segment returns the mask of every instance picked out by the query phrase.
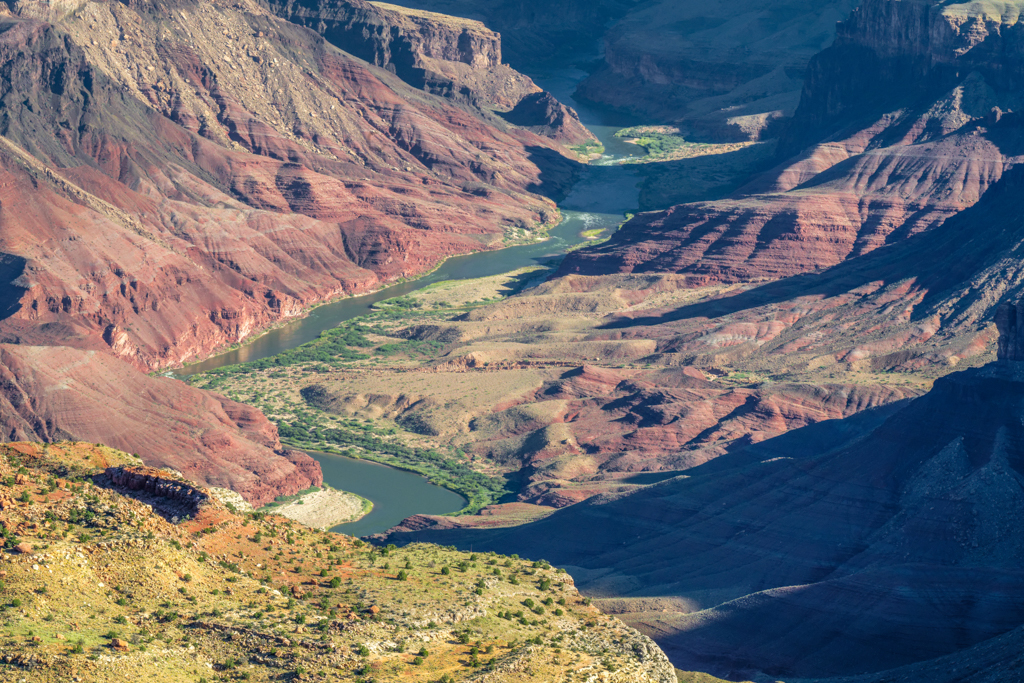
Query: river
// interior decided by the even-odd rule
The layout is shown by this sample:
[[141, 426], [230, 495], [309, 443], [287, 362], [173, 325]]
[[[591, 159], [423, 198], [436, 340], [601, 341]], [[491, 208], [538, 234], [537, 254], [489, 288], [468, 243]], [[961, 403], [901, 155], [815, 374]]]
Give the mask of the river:
[[[605, 146], [605, 155], [586, 166], [568, 196], [559, 204], [564, 218], [543, 242], [449, 258], [431, 274], [365, 295], [347, 298], [312, 309], [307, 316], [272, 330], [234, 350], [172, 372], [180, 379], [225, 366], [269, 357], [316, 339], [323, 332], [343, 322], [369, 313], [376, 302], [410, 293], [435, 282], [492, 276], [548, 261], [565, 254], [567, 249], [586, 240], [581, 232], [597, 229], [613, 230], [624, 221], [624, 214], [638, 207], [640, 177], [636, 165], [619, 165], [621, 159], [642, 154], [642, 150], [614, 136], [627, 123], [572, 99], [576, 84], [586, 75], [584, 71], [562, 68], [547, 74], [533, 74], [534, 81], [561, 100], [575, 107], [582, 121]], [[385, 531], [413, 514], [445, 514], [459, 510], [467, 503], [462, 496], [432, 484], [418, 474], [365, 461], [311, 452], [322, 468], [325, 481], [335, 488], [356, 493], [374, 502], [374, 511], [359, 521], [335, 527], [331, 530], [355, 536], [363, 536]]]
[[363, 536], [386, 531], [408, 517], [417, 514], [444, 514], [458, 510], [465, 506], [466, 501], [462, 496], [447, 489], [431, 484], [423, 477], [413, 472], [388, 467], [373, 462], [314, 452], [309, 453], [321, 466], [325, 481], [336, 487], [359, 495], [374, 502], [374, 508], [368, 515], [357, 521], [333, 527], [332, 531], [354, 536]]

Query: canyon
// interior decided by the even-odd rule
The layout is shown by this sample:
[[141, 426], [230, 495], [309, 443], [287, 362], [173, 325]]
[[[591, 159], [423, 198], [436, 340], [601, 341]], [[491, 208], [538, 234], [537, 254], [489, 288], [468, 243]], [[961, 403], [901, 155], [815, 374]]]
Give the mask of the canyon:
[[[416, 515], [369, 541], [420, 560], [427, 543], [556, 563], [601, 610], [653, 639], [678, 669], [737, 680], [993, 680], [1015, 671], [1024, 618], [1020, 538], [1024, 461], [1019, 439], [1024, 354], [1021, 190], [1024, 186], [1020, 5], [925, 0], [682, 2], [620, 0], [531, 2], [307, 0], [46, 3], [18, 0], [0, 5], [0, 271], [0, 424], [6, 441], [90, 442], [133, 453], [151, 468], [134, 474], [233, 490], [256, 507], [328, 482], [307, 450], [368, 459], [418, 472], [469, 501], [460, 515]], [[169, 372], [300, 318], [317, 305], [421, 277], [448, 257], [545, 242], [530, 265], [499, 275], [418, 285], [284, 353], [176, 379]], [[612, 129], [631, 116], [627, 133], [650, 154], [602, 152]], [[666, 666], [619, 650], [625, 665], [661, 682]], [[458, 598], [472, 602], [501, 581], [482, 576]], [[582, 117], [559, 92], [559, 79], [574, 81]], [[567, 248], [559, 233], [566, 215], [584, 243]]]
[[[680, 476], [631, 494], [589, 499], [526, 526], [490, 530], [396, 529], [386, 540], [403, 543], [413, 539], [537, 553], [569, 568], [585, 592], [604, 598], [605, 608], [657, 638], [677, 665], [734, 677], [758, 673], [814, 679], [873, 673], [913, 666], [1019, 631], [1023, 615], [1017, 531], [1023, 484], [1018, 420], [1021, 383], [1019, 361], [1001, 360], [982, 367], [945, 376], [920, 398], [809, 427], [723, 455]], [[1016, 658], [1004, 647], [999, 671], [1011, 672]]]
[[[370, 63], [334, 47], [332, 39], [356, 49], [343, 32], [320, 34], [282, 19], [294, 6], [100, 3], [44, 4], [27, 0], [4, 6], [1, 18], [0, 231], [7, 311], [0, 325], [0, 338], [7, 345], [39, 348], [37, 359], [76, 357], [72, 349], [109, 354], [140, 371], [153, 371], [207, 356], [330, 299], [366, 291], [428, 271], [447, 256], [534, 240], [558, 219], [554, 201], [575, 178], [575, 155], [563, 145], [591, 138], [571, 110], [556, 102], [539, 107], [541, 89], [501, 62], [499, 37], [478, 24], [437, 15], [413, 16], [359, 2], [347, 6], [361, 23], [401, 29], [401, 39], [391, 47], [366, 39], [366, 45], [387, 54]], [[315, 462], [283, 454], [271, 424], [260, 425], [260, 440], [219, 415], [202, 428], [222, 432], [219, 438], [186, 437], [180, 452], [171, 439], [128, 434], [171, 430], [171, 419], [152, 419], [189, 392], [136, 377], [124, 386], [142, 387], [155, 402], [130, 418], [115, 410], [95, 410], [86, 426], [65, 403], [33, 404], [38, 386], [26, 376], [10, 393], [32, 399], [6, 421], [6, 439], [51, 438], [58, 433], [117, 444], [163, 466], [196, 457], [186, 469], [204, 483], [233, 484], [255, 503], [303, 489], [317, 478]], [[450, 77], [447, 87], [411, 86], [395, 75], [395, 65], [415, 54], [433, 69], [432, 84]], [[106, 391], [103, 366], [76, 374], [84, 393]], [[195, 405], [217, 405], [221, 398], [195, 395]], [[518, 112], [518, 126], [502, 119], [501, 111]]]

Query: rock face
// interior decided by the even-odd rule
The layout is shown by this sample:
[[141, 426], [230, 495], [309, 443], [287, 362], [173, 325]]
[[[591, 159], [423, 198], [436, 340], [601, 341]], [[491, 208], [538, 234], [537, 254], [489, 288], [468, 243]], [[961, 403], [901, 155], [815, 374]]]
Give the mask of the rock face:
[[[540, 183], [541, 169], [530, 159], [547, 158], [545, 184], [569, 181], [572, 167], [544, 138], [428, 96], [336, 50], [313, 33], [271, 16], [256, 6], [233, 9], [91, 3], [58, 25], [9, 18], [0, 37], [4, 110], [4, 206], [22, 206], [19, 212], [5, 212], [0, 238], [20, 290], [20, 309], [0, 324], [10, 341], [105, 348], [143, 369], [175, 364], [241, 339], [276, 320], [298, 314], [303, 307], [332, 296], [366, 290], [387, 279], [422, 272], [447, 255], [501, 245], [506, 226], [534, 227], [554, 219], [553, 203], [528, 192]], [[160, 32], [160, 21], [172, 21], [175, 31]]]
[[234, 489], [257, 508], [280, 495], [289, 495], [323, 482], [318, 463], [302, 452], [282, 448], [276, 429], [258, 410], [194, 388], [174, 379], [147, 376], [106, 353], [59, 347], [40, 347], [0, 344], [0, 413], [4, 441], [29, 440], [59, 441], [71, 438], [103, 443], [141, 456], [151, 467], [170, 467], [201, 485]]
[[204, 506], [209, 505], [214, 499], [208, 491], [176, 478], [166, 471], [143, 467], [130, 467], [120, 466], [107, 468], [103, 474], [93, 479], [101, 485], [107, 485], [130, 497], [140, 498], [168, 517], [174, 516], [180, 518], [196, 516]]
[[879, 106], [890, 107], [894, 102], [911, 103], [922, 98], [932, 98], [955, 87], [971, 74], [984, 80], [988, 91], [968, 98], [964, 118], [981, 116], [1006, 103], [997, 101], [999, 94], [1012, 91], [1024, 72], [1024, 54], [1019, 43], [1023, 30], [1017, 21], [1022, 9], [1019, 2], [1006, 3], [1002, 10], [967, 2], [868, 0], [852, 11], [849, 18], [837, 26], [835, 43], [810, 61], [799, 109], [781, 144], [784, 149], [795, 151], [861, 116], [872, 116]]
[[581, 124], [575, 111], [559, 102], [548, 92], [537, 92], [523, 97], [510, 112], [504, 115], [505, 119], [514, 124], [528, 129], [541, 135], [564, 142], [576, 144], [589, 140], [596, 140], [592, 134]]
[[[603, 245], [573, 253], [563, 263], [561, 273], [666, 272], [693, 274], [695, 284], [771, 279], [823, 269], [933, 228], [978, 200], [1023, 153], [1020, 116], [1003, 114], [1015, 100], [1014, 80], [1024, 64], [1013, 37], [1020, 29], [1012, 17], [991, 20], [976, 6], [955, 7], [937, 3], [872, 0], [839, 29], [836, 45], [814, 59], [795, 118], [780, 146], [783, 155], [800, 153], [721, 201], [679, 205], [665, 211], [637, 216]], [[874, 77], [876, 73], [888, 74], [879, 85]]]
[[474, 104], [510, 108], [524, 96], [538, 90], [531, 80], [502, 63], [501, 37], [479, 22], [430, 12], [411, 10], [393, 5], [371, 4], [362, 0], [323, 0], [319, 2], [290, 0], [271, 2], [271, 9], [279, 16], [289, 21], [315, 30], [331, 43], [351, 54], [392, 72], [414, 87]]
[[490, 27], [502, 34], [503, 50], [513, 65], [550, 64], [557, 59], [565, 57], [576, 57], [581, 50], [589, 52], [605, 33], [608, 26], [637, 4], [637, 0], [493, 0], [483, 3], [473, 0], [398, 0], [395, 5], [482, 20]]
[[1021, 521], [1024, 510], [1024, 450], [1019, 418], [1024, 410], [1024, 378], [1013, 364], [995, 364], [942, 377], [928, 394], [909, 403], [817, 425], [725, 455], [678, 478], [617, 499], [591, 499], [524, 527], [490, 531], [442, 530], [390, 534], [389, 541], [430, 540], [509, 552], [530, 552], [569, 567], [583, 590], [597, 596], [619, 596], [607, 607], [654, 635], [679, 668], [704, 670], [726, 676], [822, 677], [881, 671], [945, 656], [997, 637], [1024, 624], [1024, 581]]
[[997, 357], [999, 361], [1017, 362], [1024, 361], [1024, 314], [1024, 303], [1020, 301], [1014, 303], [1005, 303], [999, 306], [995, 315], [995, 321], [999, 335]]
[[[302, 454], [282, 449], [273, 426], [255, 410], [167, 381], [135, 376], [112, 356], [144, 372], [179, 364], [236, 343], [325, 299], [367, 291], [393, 279], [420, 274], [450, 255], [501, 247], [509, 230], [532, 232], [553, 222], [558, 214], [550, 198], [569, 187], [577, 168], [557, 142], [506, 122], [491, 109], [510, 109], [537, 86], [501, 63], [500, 36], [473, 22], [384, 9], [356, 0], [319, 9], [241, 1], [230, 6], [185, 2], [82, 3], [21, 1], [5, 4], [0, 24], [0, 271], [5, 310], [0, 315], [0, 340], [10, 379], [0, 417], [8, 438], [58, 439], [70, 434], [137, 452], [151, 465], [171, 465], [200, 483], [235, 489], [256, 505], [319, 482], [319, 466]], [[52, 367], [62, 367], [80, 383], [69, 389]], [[316, 31], [288, 22], [274, 12], [314, 24]]]
[[414, 87], [454, 100], [501, 111], [513, 110], [502, 118], [542, 136], [564, 143], [575, 144], [595, 138], [580, 123], [575, 112], [538, 88], [529, 78], [502, 63], [502, 40], [500, 35], [474, 20], [380, 3], [371, 4], [362, 0], [323, 0], [319, 2], [290, 0], [271, 3], [271, 9], [284, 19], [315, 30], [336, 46], [375, 65], [389, 70]]
[[844, 18], [857, 3], [851, 0], [810, 3], [798, 0], [767, 3], [751, 0], [726, 3], [711, 3], [698, 0], [664, 0], [637, 5], [606, 32], [603, 65], [582, 83], [578, 92], [589, 100], [633, 111], [650, 119], [681, 123], [691, 134], [723, 141], [746, 140], [777, 136], [779, 119], [791, 117], [798, 104], [804, 71], [812, 57], [831, 43], [836, 22]]

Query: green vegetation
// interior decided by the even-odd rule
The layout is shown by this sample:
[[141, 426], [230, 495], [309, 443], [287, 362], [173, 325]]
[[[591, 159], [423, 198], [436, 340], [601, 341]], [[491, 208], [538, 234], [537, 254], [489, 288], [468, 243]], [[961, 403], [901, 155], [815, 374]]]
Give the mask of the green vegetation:
[[712, 147], [712, 145], [703, 145], [687, 142], [684, 136], [675, 128], [660, 126], [635, 126], [637, 127], [625, 128], [615, 133], [616, 137], [624, 138], [645, 149], [648, 156], [647, 161], [652, 161], [667, 156], [680, 149], [688, 146], [698, 149], [702, 147]]
[[[7, 506], [0, 514], [3, 528], [18, 528], [38, 556], [31, 561], [7, 561], [2, 588], [0, 647], [15, 656], [0, 662], [1, 680], [53, 681], [62, 680], [191, 683], [198, 681], [353, 681], [446, 683], [479, 680], [480, 674], [514, 668], [523, 683], [561, 681], [576, 668], [631, 667], [650, 681], [661, 664], [637, 655], [647, 642], [617, 620], [589, 611], [567, 576], [525, 560], [423, 544], [374, 546], [346, 536], [313, 531], [278, 515], [234, 513], [214, 502], [175, 524], [155, 514], [150, 506], [112, 489], [54, 473], [75, 472], [94, 451], [92, 446], [60, 441], [42, 458], [39, 444], [17, 444], [0, 449], [0, 477], [27, 463], [27, 474], [8, 491], [15, 497], [54, 476], [58, 496], [35, 496], [30, 504]], [[523, 604], [543, 605], [551, 595], [566, 601], [564, 613], [524, 611]], [[64, 532], [82, 522], [103, 539], [89, 543]], [[112, 458], [105, 449], [103, 462], [110, 466], [135, 464], [125, 453]], [[490, 573], [501, 562], [506, 577], [523, 576], [520, 588]], [[60, 582], [33, 562], [59, 568]], [[102, 477], [103, 467], [88, 467], [88, 474]], [[87, 522], [75, 510], [94, 513]], [[547, 579], [547, 591], [536, 587]]]
[[320, 491], [322, 488], [318, 486], [314, 486], [301, 491], [291, 496], [278, 496], [271, 502], [260, 508], [260, 511], [270, 511], [272, 508], [281, 506], [300, 499], [307, 495]]
[[583, 157], [588, 157], [597, 154], [603, 154], [605, 150], [604, 146], [599, 142], [592, 139], [578, 145], [569, 146], [569, 149]]
[[[507, 483], [503, 478], [488, 476], [475, 471], [466, 463], [460, 451], [419, 448], [396, 441], [383, 439], [370, 433], [349, 428], [326, 428], [320, 425], [318, 416], [306, 411], [299, 411], [293, 422], [279, 421], [278, 426], [281, 438], [298, 447], [312, 450], [323, 449], [325, 444], [350, 448], [340, 453], [349, 457], [360, 457], [424, 474], [431, 483], [448, 488], [466, 497], [469, 504], [456, 514], [474, 514], [484, 507], [498, 501], [507, 491]], [[358, 447], [362, 452], [353, 451], [350, 447]]]
[[[420, 361], [441, 355], [448, 344], [435, 340], [395, 339], [395, 326], [408, 324], [411, 320], [450, 317], [453, 313], [489, 303], [487, 298], [440, 312], [423, 309], [421, 302], [412, 297], [401, 296], [378, 303], [373, 313], [324, 332], [316, 340], [274, 356], [247, 363], [223, 367], [190, 378], [190, 383], [201, 388], [224, 391], [229, 397], [259, 407], [277, 424], [281, 438], [295, 447], [336, 453], [371, 460], [422, 474], [432, 483], [455, 491], [468, 499], [467, 507], [455, 514], [474, 514], [484, 507], [496, 502], [507, 492], [505, 479], [480, 473], [471, 468], [462, 451], [447, 447], [426, 448], [403, 443], [398, 428], [353, 420], [336, 420], [323, 411], [305, 404], [273, 401], [258, 387], [262, 381], [278, 379], [287, 381], [314, 373], [328, 373], [331, 369], [373, 364], [379, 359], [406, 358]], [[285, 498], [279, 498], [267, 508], [292, 502], [311, 492], [310, 490]]]

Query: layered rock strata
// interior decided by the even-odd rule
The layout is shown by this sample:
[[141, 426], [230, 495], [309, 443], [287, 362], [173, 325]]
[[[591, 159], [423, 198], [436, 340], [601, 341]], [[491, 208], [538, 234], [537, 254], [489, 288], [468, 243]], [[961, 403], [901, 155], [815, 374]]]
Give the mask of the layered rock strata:
[[871, 0], [839, 28], [836, 44], [813, 59], [796, 116], [780, 146], [783, 155], [797, 154], [721, 201], [678, 205], [665, 211], [638, 215], [604, 244], [570, 254], [560, 273], [669, 272], [692, 275], [695, 284], [765, 280], [818, 271], [931, 229], [976, 202], [1023, 153], [1020, 116], [1003, 114], [1018, 106], [1015, 83], [1024, 66], [1024, 54], [1017, 50], [1015, 14], [992, 18], [979, 6], [950, 6], [944, 3]]
[[493, 118], [491, 123], [438, 98], [431, 98], [333, 48], [314, 33], [275, 18], [255, 5], [234, 9], [90, 3], [59, 25], [8, 19], [0, 38], [4, 79], [4, 205], [22, 207], [5, 215], [0, 248], [24, 269], [18, 276], [20, 309], [2, 323], [8, 340], [105, 348], [143, 369], [175, 364], [238, 340], [319, 300], [369, 289], [393, 277], [416, 275], [448, 255], [499, 246], [511, 225], [533, 230], [556, 216], [553, 203], [528, 192], [541, 182], [533, 159], [545, 157], [545, 182], [569, 182], [572, 165], [553, 150], [554, 143]]
[[[307, 456], [282, 449], [272, 425], [258, 412], [171, 381], [135, 376], [113, 357], [145, 372], [183, 363], [237, 342], [330, 298], [365, 292], [396, 278], [416, 276], [451, 255], [504, 246], [512, 235], [533, 237], [557, 219], [557, 208], [542, 192], [556, 196], [571, 184], [577, 168], [557, 142], [505, 121], [488, 109], [503, 101], [510, 109], [536, 86], [500, 63], [500, 37], [471, 22], [408, 15], [355, 1], [360, 26], [347, 39], [350, 50], [391, 50], [375, 65], [338, 49], [315, 31], [283, 20], [262, 3], [45, 3], [23, 0], [3, 6], [0, 29], [0, 264], [4, 304], [0, 334], [9, 381], [2, 418], [7, 438], [57, 439], [70, 434], [137, 452], [150, 464], [171, 466], [202, 483], [236, 489], [255, 505], [319, 482], [319, 469]], [[395, 76], [397, 62], [409, 57], [469, 87], [413, 87]], [[364, 36], [361, 29], [380, 19], [381, 32]], [[394, 33], [394, 46], [376, 39]]]
[[203, 507], [211, 504], [213, 497], [208, 491], [176, 478], [166, 471], [153, 468], [120, 466], [106, 469], [103, 474], [93, 478], [102, 485], [108, 484], [123, 494], [135, 498], [140, 498], [168, 517], [176, 518], [195, 517]]

